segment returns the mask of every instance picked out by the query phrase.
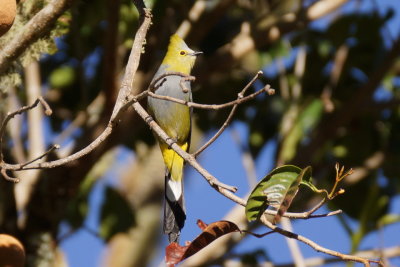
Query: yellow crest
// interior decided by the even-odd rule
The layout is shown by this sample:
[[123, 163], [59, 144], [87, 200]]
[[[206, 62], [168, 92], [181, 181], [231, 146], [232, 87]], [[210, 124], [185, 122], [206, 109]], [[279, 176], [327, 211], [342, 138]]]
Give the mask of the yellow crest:
[[182, 38], [177, 34], [173, 34], [170, 38], [170, 42], [168, 48], [168, 50], [173, 49], [177, 49], [175, 50], [182, 49], [188, 49], [188, 47]]
[[167, 53], [161, 65], [167, 66], [166, 70], [171, 71], [181, 72], [186, 74], [190, 74], [190, 72], [195, 62], [196, 58], [196, 52], [189, 48], [184, 41], [179, 35], [175, 34], [171, 36], [169, 45]]

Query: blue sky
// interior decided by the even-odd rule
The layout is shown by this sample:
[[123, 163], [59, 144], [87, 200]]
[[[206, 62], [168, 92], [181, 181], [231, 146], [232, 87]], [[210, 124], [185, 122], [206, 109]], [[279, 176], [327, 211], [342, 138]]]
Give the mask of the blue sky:
[[[187, 167], [185, 192], [188, 217], [182, 233], [182, 241], [191, 240], [197, 236], [199, 232], [195, 220], [200, 219], [207, 223], [219, 220], [230, 211], [235, 204], [216, 192], [193, 168]], [[242, 197], [249, 191], [245, 173], [240, 156], [241, 152], [237, 144], [233, 139], [229, 129], [218, 140], [199, 157], [200, 163], [212, 174], [225, 183], [238, 186], [239, 190], [237, 194]], [[294, 231], [311, 239], [325, 247], [345, 253], [350, 249], [350, 240], [336, 217], [308, 220], [301, 220], [293, 221]], [[63, 241], [61, 247], [66, 256], [69, 266], [99, 266], [107, 248], [103, 241], [84, 230], [80, 230]], [[99, 180], [90, 196], [90, 210], [85, 224], [92, 229], [97, 229], [99, 208], [103, 200], [102, 195], [105, 185], [110, 184], [116, 185], [118, 174], [125, 164], [130, 164], [134, 159], [133, 155], [122, 147], [118, 152], [118, 160], [115, 166]], [[277, 263], [291, 262], [290, 255], [285, 239], [276, 233], [261, 239], [247, 237], [235, 250], [242, 252], [250, 252], [257, 248], [266, 250], [273, 261]], [[386, 247], [399, 245], [400, 223], [389, 226], [380, 232], [370, 233], [362, 242], [361, 249], [379, 248], [382, 244]], [[262, 177], [272, 169], [271, 159], [275, 149], [274, 143], [270, 142], [264, 146], [261, 155], [256, 162], [257, 177]], [[389, 35], [394, 36], [400, 33], [400, 15], [396, 14], [388, 25]], [[400, 5], [400, 0], [375, 0], [383, 13], [390, 5], [399, 11]], [[243, 142], [248, 138], [247, 128], [244, 124], [237, 123], [232, 126], [234, 130], [238, 132]], [[305, 257], [325, 256], [300, 243], [301, 251]], [[369, 12], [374, 6], [374, 0], [367, 0], [357, 7], [360, 12]], [[153, 263], [157, 267], [163, 256], [166, 238], [160, 245], [158, 256]], [[398, 214], [400, 209], [400, 197], [396, 197], [390, 211]], [[314, 26], [322, 29], [331, 18], [327, 17], [315, 22]], [[351, 1], [343, 8], [348, 13], [356, 7], [358, 1]], [[396, 266], [400, 266], [400, 259], [395, 259], [390, 262]], [[357, 228], [357, 223], [353, 221], [352, 226]], [[328, 211], [323, 208], [321, 212]]]

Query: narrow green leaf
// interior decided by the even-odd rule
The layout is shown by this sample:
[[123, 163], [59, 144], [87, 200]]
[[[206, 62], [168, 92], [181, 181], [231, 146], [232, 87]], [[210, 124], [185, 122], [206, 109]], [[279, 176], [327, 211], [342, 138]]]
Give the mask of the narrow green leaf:
[[398, 223], [400, 222], [400, 215], [396, 214], [386, 214], [378, 220], [378, 223], [377, 223], [379, 227], [383, 227], [391, 224]]

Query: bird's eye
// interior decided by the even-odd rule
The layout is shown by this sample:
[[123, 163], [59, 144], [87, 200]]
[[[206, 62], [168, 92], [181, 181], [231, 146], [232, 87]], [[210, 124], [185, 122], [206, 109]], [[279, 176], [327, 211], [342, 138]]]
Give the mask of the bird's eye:
[[180, 55], [185, 55], [186, 53], [186, 52], [182, 50], [181, 52], [180, 50]]

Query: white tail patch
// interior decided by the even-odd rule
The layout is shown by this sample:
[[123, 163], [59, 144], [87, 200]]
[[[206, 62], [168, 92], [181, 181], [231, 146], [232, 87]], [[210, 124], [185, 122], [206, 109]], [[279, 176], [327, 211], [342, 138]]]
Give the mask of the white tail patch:
[[166, 192], [167, 198], [171, 201], [177, 201], [181, 198], [182, 194], [182, 186], [181, 181], [177, 181], [170, 179], [168, 179], [168, 182], [166, 188]]

